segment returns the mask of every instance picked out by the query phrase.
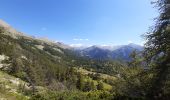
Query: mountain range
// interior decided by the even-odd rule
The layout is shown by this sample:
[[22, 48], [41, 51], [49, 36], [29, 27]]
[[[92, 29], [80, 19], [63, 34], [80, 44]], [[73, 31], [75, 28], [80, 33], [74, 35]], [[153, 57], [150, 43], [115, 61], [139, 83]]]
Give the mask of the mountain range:
[[17, 38], [17, 36], [24, 36], [31, 39], [31, 38], [36, 39], [42, 42], [44, 42], [50, 44], [56, 45], [61, 48], [75, 51], [76, 53], [82, 57], [85, 57], [93, 59], [97, 59], [106, 60], [110, 59], [117, 60], [123, 60], [127, 61], [130, 60], [130, 57], [129, 57], [132, 52], [135, 51], [139, 52], [143, 50], [143, 47], [139, 45], [131, 43], [132, 44], [125, 45], [109, 46], [105, 46], [95, 45], [88, 47], [84, 47], [80, 48], [82, 47], [76, 48], [78, 47], [72, 47], [63, 43], [59, 42], [55, 42], [47, 39], [39, 38], [32, 37], [25, 34], [21, 32], [19, 32], [17, 31], [8, 24], [2, 20], [0, 20], [0, 27], [3, 27], [4, 29], [9, 31], [11, 33], [9, 34], [6, 33], [6, 35], [9, 35], [13, 37], [13, 38]]
[[111, 46], [96, 46], [96, 45], [89, 47], [81, 49], [77, 49], [76, 51], [83, 57], [87, 57], [93, 59], [97, 59], [106, 60], [110, 59], [117, 60], [122, 60], [129, 61], [130, 59], [129, 55], [130, 57], [130, 55], [133, 51], [140, 52], [143, 50], [143, 47], [139, 45], [131, 43], [127, 45]]

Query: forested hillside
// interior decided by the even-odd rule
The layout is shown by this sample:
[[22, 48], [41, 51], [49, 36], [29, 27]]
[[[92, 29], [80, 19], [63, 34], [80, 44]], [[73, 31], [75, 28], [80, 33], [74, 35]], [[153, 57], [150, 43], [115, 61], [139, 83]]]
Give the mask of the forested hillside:
[[[83, 58], [78, 55], [73, 51], [67, 48], [63, 48], [59, 45], [57, 43], [49, 42], [37, 39], [32, 38], [24, 35], [18, 35], [10, 36], [10, 34], [13, 34], [3, 27], [1, 27], [0, 39], [0, 43], [1, 49], [0, 47], [1, 63], [1, 70], [11, 75], [21, 79], [29, 84], [24, 85], [22, 93], [31, 98], [40, 98], [45, 99], [54, 98], [58, 97], [58, 99], [63, 98], [63, 99], [68, 98], [72, 99], [75, 98], [98, 99], [107, 99], [105, 98], [112, 99], [117, 95], [117, 90], [122, 91], [121, 87], [119, 88], [113, 86], [117, 85], [121, 85], [120, 83], [125, 79], [121, 78], [127, 75], [121, 71], [128, 69], [128, 66], [125, 62], [124, 64], [117, 61], [106, 61]], [[30, 87], [28, 88], [29, 93], [27, 93], [26, 87]], [[61, 94], [61, 97], [56, 96]], [[41, 88], [39, 91], [39, 86]], [[40, 90], [43, 89], [43, 92]], [[92, 95], [96, 95], [95, 97]]]

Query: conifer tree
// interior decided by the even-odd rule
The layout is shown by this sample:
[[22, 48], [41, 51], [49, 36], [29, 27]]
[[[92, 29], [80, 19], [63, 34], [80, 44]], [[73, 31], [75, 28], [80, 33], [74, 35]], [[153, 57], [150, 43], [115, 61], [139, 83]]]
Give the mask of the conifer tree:
[[97, 89], [98, 90], [103, 90], [104, 88], [104, 86], [102, 82], [98, 82]]
[[148, 95], [152, 97], [152, 99], [166, 99], [169, 97], [170, 97], [170, 61], [170, 0], [159, 0], [155, 2], [156, 6], [158, 9], [160, 14], [156, 21], [155, 25], [151, 28], [150, 32], [148, 32], [146, 36], [147, 42], [145, 45], [146, 47], [145, 52], [146, 62], [147, 60], [149, 67], [150, 65], [153, 73], [153, 77], [151, 81], [151, 87]]
[[133, 68], [137, 67], [141, 67], [142, 63], [142, 59], [143, 60], [141, 56], [139, 56], [139, 54], [135, 51], [133, 51], [130, 56], [131, 57], [131, 61], [128, 63], [130, 67], [135, 67]]
[[82, 90], [83, 88], [83, 77], [79, 72], [78, 77], [78, 79], [76, 85], [77, 89]]

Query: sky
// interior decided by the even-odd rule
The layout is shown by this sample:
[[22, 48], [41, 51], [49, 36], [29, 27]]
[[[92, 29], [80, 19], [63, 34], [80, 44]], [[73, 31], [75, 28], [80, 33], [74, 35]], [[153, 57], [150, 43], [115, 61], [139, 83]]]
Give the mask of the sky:
[[141, 35], [147, 32], [150, 26], [152, 26], [154, 21], [153, 20], [157, 15], [157, 10], [150, 4], [151, 0], [1, 0], [0, 7], [0, 18], [8, 23], [13, 27], [18, 30], [32, 36], [51, 39], [50, 40], [62, 42], [70, 45], [74, 46], [105, 45], [122, 45], [130, 43], [142, 44], [144, 40]]

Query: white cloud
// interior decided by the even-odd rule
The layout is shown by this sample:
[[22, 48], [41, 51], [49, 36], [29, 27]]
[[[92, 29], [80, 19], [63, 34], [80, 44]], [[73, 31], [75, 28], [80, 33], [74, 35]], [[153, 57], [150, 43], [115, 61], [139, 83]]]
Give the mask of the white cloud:
[[77, 38], [72, 39], [75, 41], [89, 41], [89, 39], [85, 39]]
[[100, 46], [108, 46], [110, 45], [103, 44]]
[[84, 45], [82, 44], [72, 44], [69, 46], [74, 47], [80, 47]]
[[113, 44], [101, 44], [103, 45], [99, 45], [105, 47], [110, 46], [111, 47], [115, 45]]
[[138, 45], [145, 46], [143, 45], [147, 42], [145, 40], [138, 42], [137, 43], [130, 40], [129, 39], [128, 44], [133, 43]]
[[132, 43], [133, 43], [130, 39], [128, 42], [129, 44]]

